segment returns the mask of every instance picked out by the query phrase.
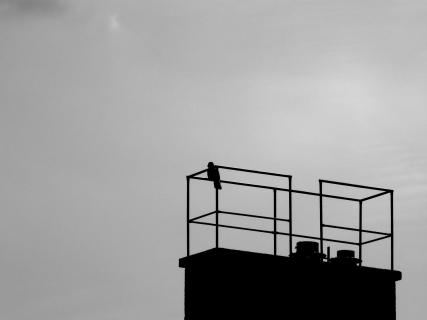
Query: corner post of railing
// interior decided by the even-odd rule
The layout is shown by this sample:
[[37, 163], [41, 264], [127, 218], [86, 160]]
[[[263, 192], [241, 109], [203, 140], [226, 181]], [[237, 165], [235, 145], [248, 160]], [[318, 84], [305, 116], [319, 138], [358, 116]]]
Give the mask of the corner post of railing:
[[359, 200], [359, 224], [358, 237], [359, 235], [358, 244], [358, 248], [359, 252], [358, 254], [359, 262], [359, 266], [363, 265], [362, 264], [362, 248], [363, 244], [362, 241], [362, 229], [363, 231], [362, 224], [362, 210], [363, 200]]
[[277, 253], [277, 190], [275, 189], [273, 189], [273, 208], [274, 226], [274, 254], [276, 257]]
[[215, 247], [218, 248], [219, 246], [219, 193], [218, 188], [215, 188], [215, 244], [216, 242]]
[[186, 248], [187, 256], [191, 255], [190, 254], [190, 177], [188, 176], [186, 177], [187, 187], [186, 196], [187, 200], [186, 201]]
[[391, 222], [390, 229], [390, 237], [391, 249], [390, 247], [391, 252], [390, 253], [391, 261], [390, 266], [391, 264], [391, 270], [394, 270], [394, 209], [393, 190], [391, 190], [390, 193], [390, 224]]
[[292, 234], [293, 231], [292, 230], [293, 225], [292, 224], [292, 176], [289, 176], [288, 179], [288, 185], [289, 183], [288, 190], [289, 188], [288, 197], [289, 195], [288, 203], [289, 209], [288, 207], [289, 215], [289, 223], [288, 221], [289, 227], [289, 256], [291, 256], [292, 252], [293, 243]]
[[319, 179], [319, 203], [320, 227], [319, 225], [320, 229], [320, 253], [323, 254], [323, 231], [323, 181]]

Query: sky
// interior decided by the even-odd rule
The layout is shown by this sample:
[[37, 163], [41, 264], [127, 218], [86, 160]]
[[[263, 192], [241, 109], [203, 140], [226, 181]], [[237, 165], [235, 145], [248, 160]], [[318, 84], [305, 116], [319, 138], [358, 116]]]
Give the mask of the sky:
[[185, 255], [185, 175], [205, 168], [207, 162], [291, 174], [296, 188], [316, 191], [319, 177], [395, 189], [395, 265], [404, 275], [397, 288], [397, 319], [426, 319], [427, 253], [427, 150], [425, 140], [427, 132], [427, 2], [411, 0], [390, 1], [162, 0], [0, 0], [0, 251], [0, 318], [12, 320], [119, 320], [136, 319], [183, 320], [183, 270], [178, 268], [178, 259]]

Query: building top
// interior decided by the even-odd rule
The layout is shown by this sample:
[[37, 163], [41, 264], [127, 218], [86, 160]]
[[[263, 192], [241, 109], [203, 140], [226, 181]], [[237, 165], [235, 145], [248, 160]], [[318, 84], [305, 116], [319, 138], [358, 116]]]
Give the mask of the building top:
[[208, 266], [214, 269], [221, 266], [228, 268], [240, 268], [263, 271], [268, 270], [272, 271], [275, 270], [290, 271], [295, 268], [296, 273], [300, 273], [304, 270], [309, 274], [313, 275], [324, 274], [330, 274], [335, 277], [342, 275], [345, 279], [359, 277], [368, 278], [372, 278], [378, 281], [384, 280], [387, 281], [399, 281], [403, 277], [400, 271], [360, 266], [353, 264], [326, 262], [315, 263], [312, 261], [306, 261], [285, 256], [276, 256], [269, 254], [244, 251], [222, 248], [213, 248], [206, 251], [200, 252], [187, 257], [184, 257], [179, 260], [179, 267], [184, 268], [199, 266], [200, 267]]

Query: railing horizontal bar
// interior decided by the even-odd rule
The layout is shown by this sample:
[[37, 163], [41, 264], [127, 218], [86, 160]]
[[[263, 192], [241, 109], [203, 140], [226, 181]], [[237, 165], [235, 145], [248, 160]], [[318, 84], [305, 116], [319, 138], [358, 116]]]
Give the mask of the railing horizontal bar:
[[[224, 180], [220, 180], [221, 183], [226, 184], [238, 185], [243, 186], [259, 188], [266, 189], [275, 190], [294, 193], [301, 194], [303, 194], [315, 196], [319, 196], [321, 195], [318, 193], [299, 190], [294, 189], [290, 190], [286, 188], [280, 188], [262, 185], [250, 184]], [[355, 201], [359, 202], [361, 200], [360, 199], [338, 196], [326, 194], [322, 194], [321, 196], [325, 198], [331, 198], [345, 200], [351, 201]], [[210, 181], [210, 180], [206, 178], [196, 177], [191, 177], [191, 179], [201, 180], [206, 181]]]
[[[277, 189], [279, 190], [280, 189], [269, 186], [260, 185], [244, 183], [237, 182], [231, 181], [221, 180], [219, 181], [223, 184], [228, 184], [244, 186], [251, 187], [267, 189], [272, 189], [270, 190]], [[193, 179], [206, 181], [210, 181], [210, 180], [206, 178], [196, 177], [190, 177]]]
[[[320, 240], [320, 238], [311, 236], [300, 235], [298, 234], [292, 233], [292, 236], [309, 239]], [[277, 232], [278, 235], [285, 235], [289, 236], [291, 234], [284, 232]]]
[[374, 198], [379, 197], [386, 194], [390, 193], [390, 191], [386, 191], [382, 192], [378, 194], [367, 197], [361, 200], [364, 201], [369, 200]]
[[[251, 217], [263, 219], [274, 220], [274, 217], [269, 217], [256, 215], [240, 213], [225, 211], [220, 210], [219, 213], [222, 213], [230, 215], [235, 215], [240, 216]], [[276, 218], [277, 221], [282, 221], [289, 222], [289, 219]]]
[[[315, 196], [321, 196], [325, 198], [329, 198], [345, 200], [352, 201], [361, 201], [358, 199], [340, 196], [338, 196], [327, 194], [322, 193], [321, 195], [318, 193], [305, 191], [293, 189], [292, 188], [291, 192], [294, 193], [310, 195]], [[286, 191], [290, 191], [287, 189], [277, 189], [279, 190]]]
[[275, 189], [279, 190], [279, 188], [272, 187], [270, 186], [260, 185], [244, 183], [235, 182], [233, 181], [221, 180], [221, 183], [236, 185], [246, 186], [251, 187], [267, 189], [273, 190]]
[[274, 176], [286, 177], [288, 178], [293, 176], [290, 175], [282, 174], [266, 172], [262, 171], [245, 169], [233, 167], [223, 166], [215, 166], [218, 168], [229, 170], [245, 172], [259, 174]]
[[191, 178], [201, 174], [207, 171], [207, 169], [203, 169], [205, 170], [202, 170], [187, 176], [187, 177], [191, 177]]
[[[247, 231], [251, 231], [265, 233], [274, 234], [274, 231], [250, 228], [240, 227], [228, 225], [219, 224], [218, 226], [220, 227], [234, 229]], [[332, 242], [348, 244], [353, 245], [358, 245], [358, 243], [327, 238], [323, 238], [324, 241], [328, 241]], [[292, 236], [295, 237], [310, 239], [319, 240], [321, 239], [318, 237], [309, 236], [297, 234], [292, 233]], [[190, 223], [212, 226], [216, 226], [216, 224], [212, 223], [196, 221], [190, 221]], [[281, 235], [285, 235], [289, 236], [290, 234], [289, 233], [281, 232], [276, 232], [276, 234]]]
[[378, 238], [363, 242], [362, 245], [363, 245], [374, 242], [378, 241], [391, 237], [390, 233], [389, 235], [388, 235]]
[[[355, 228], [347, 227], [337, 226], [335, 225], [323, 224], [323, 227], [325, 227], [339, 229], [354, 231], [359, 231], [359, 229]], [[389, 233], [379, 232], [380, 231], [375, 231], [363, 229], [360, 231], [367, 233], [377, 234], [382, 235], [390, 235]]]
[[346, 186], [361, 188], [374, 190], [383, 191], [388, 191], [386, 192], [392, 191], [391, 189], [387, 189], [383, 188], [373, 187], [362, 185], [347, 183], [335, 181], [330, 180], [326, 180], [320, 179], [320, 182], [332, 184], [334, 184]]
[[323, 241], [327, 241], [331, 242], [340, 243], [352, 245], [358, 245], [358, 243], [349, 241], [339, 240], [328, 238], [324, 238]]
[[[359, 245], [357, 244], [359, 243], [346, 241], [333, 239], [327, 238], [323, 238], [323, 241], [325, 241], [341, 243], [355, 245]], [[316, 240], [320, 240], [320, 237], [309, 236], [297, 234], [292, 233], [292, 236], [295, 237], [310, 239]], [[279, 232], [277, 232], [277, 234], [282, 235], [289, 235], [289, 233]]]
[[193, 218], [188, 221], [191, 222], [192, 222], [205, 217], [211, 215], [215, 213], [216, 212], [214, 209], [214, 211], [198, 216]]
[[[250, 228], [240, 227], [228, 225], [218, 224], [219, 227], [234, 229], [249, 231], [252, 231], [264, 233], [274, 234], [274, 231], [264, 230], [260, 229], [256, 229]], [[215, 226], [217, 225], [213, 223], [211, 223], [197, 221], [192, 221], [191, 223], [204, 225]]]

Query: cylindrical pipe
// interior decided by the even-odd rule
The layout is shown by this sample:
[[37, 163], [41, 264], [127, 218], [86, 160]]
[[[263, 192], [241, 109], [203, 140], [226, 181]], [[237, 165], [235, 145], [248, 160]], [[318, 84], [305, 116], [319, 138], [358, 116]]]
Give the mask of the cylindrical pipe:
[[323, 184], [322, 180], [319, 180], [319, 196], [320, 220], [320, 253], [323, 254]]
[[292, 226], [293, 228], [292, 221], [292, 177], [288, 177], [289, 187], [288, 195], [289, 197], [288, 201], [289, 209], [288, 208], [289, 212], [289, 256], [291, 256], [292, 252], [293, 241], [292, 236]]
[[187, 177], [187, 199], [186, 212], [186, 224], [187, 246], [186, 250], [187, 252], [187, 256], [191, 255], [190, 254], [190, 179], [191, 178]]
[[277, 192], [275, 188], [273, 191], [274, 204], [273, 205], [274, 213], [273, 211], [274, 219], [274, 254], [276, 257], [277, 253], [277, 216], [277, 201], [276, 194]]
[[361, 267], [362, 263], [362, 209], [363, 201], [360, 201], [359, 204], [359, 264]]
[[390, 233], [391, 233], [390, 239], [391, 243], [391, 270], [394, 270], [394, 208], [393, 191], [391, 191], [390, 194], [390, 209], [391, 215], [390, 219], [391, 223], [391, 229]]
[[216, 209], [215, 213], [216, 225], [216, 233], [215, 237], [216, 241], [216, 248], [220, 247], [219, 246], [219, 211], [218, 207], [219, 207], [218, 203], [219, 199], [218, 190], [219, 189], [215, 188], [216, 191], [215, 196]]

